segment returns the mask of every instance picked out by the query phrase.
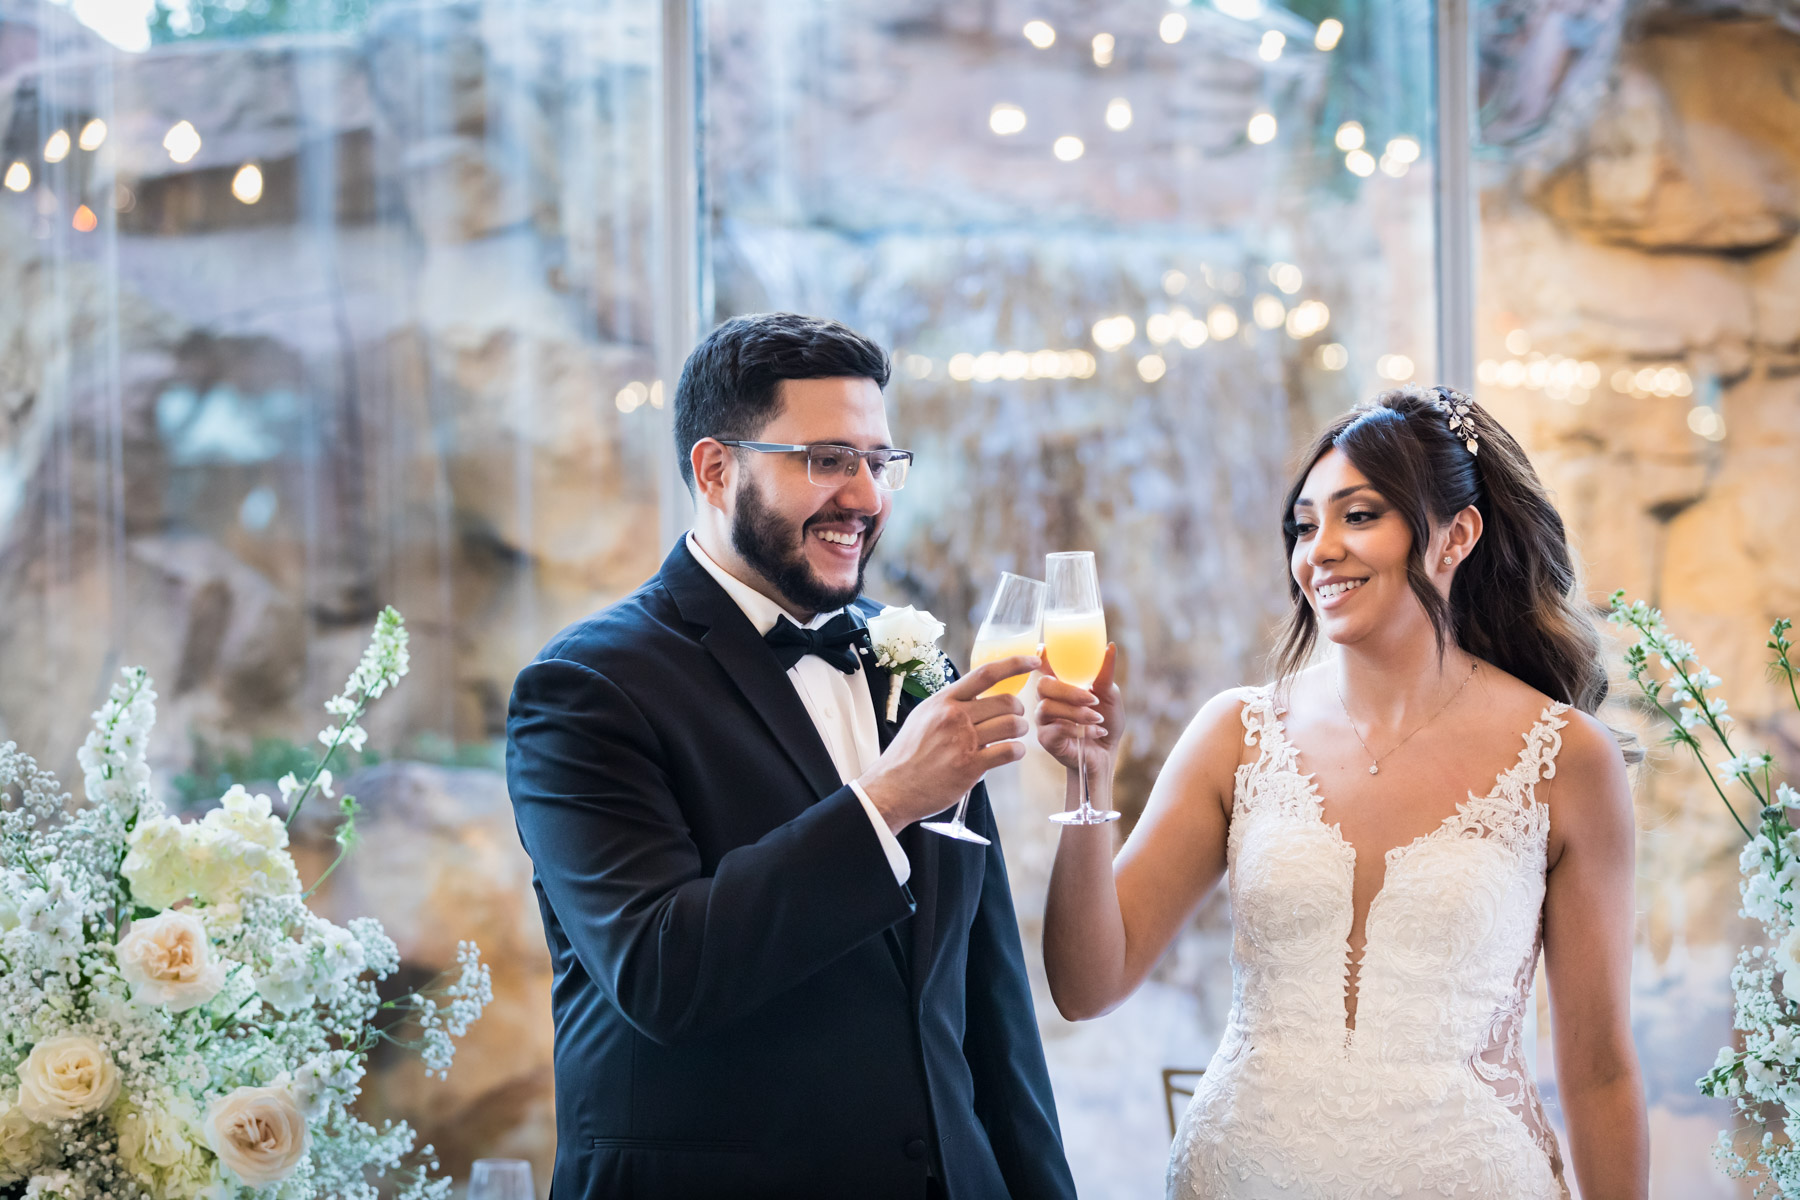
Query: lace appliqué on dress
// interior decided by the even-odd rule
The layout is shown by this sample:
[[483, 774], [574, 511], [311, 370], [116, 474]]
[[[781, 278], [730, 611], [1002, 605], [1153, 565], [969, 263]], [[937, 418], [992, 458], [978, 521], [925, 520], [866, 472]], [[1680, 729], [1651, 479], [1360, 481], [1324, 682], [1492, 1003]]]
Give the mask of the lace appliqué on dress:
[[1302, 774], [1270, 689], [1258, 689], [1242, 707], [1246, 744], [1259, 746], [1256, 760], [1238, 768], [1227, 847], [1233, 923], [1233, 1006], [1225, 1037], [1181, 1125], [1169, 1171], [1169, 1195], [1187, 1200], [1447, 1200], [1558, 1200], [1565, 1195], [1556, 1148], [1523, 1057], [1523, 1022], [1539, 951], [1549, 813], [1536, 797], [1535, 782], [1553, 774], [1564, 705], [1550, 705], [1524, 738], [1524, 750], [1487, 796], [1469, 798], [1441, 826], [1386, 855], [1386, 878], [1366, 917], [1355, 1031], [1344, 1030], [1355, 851], [1325, 820], [1314, 779]]

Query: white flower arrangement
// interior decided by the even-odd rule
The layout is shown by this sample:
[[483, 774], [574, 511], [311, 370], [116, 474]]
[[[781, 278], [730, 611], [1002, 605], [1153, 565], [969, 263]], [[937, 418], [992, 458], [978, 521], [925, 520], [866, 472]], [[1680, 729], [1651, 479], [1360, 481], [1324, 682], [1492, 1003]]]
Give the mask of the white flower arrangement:
[[[420, 1050], [429, 1073], [446, 1073], [458, 1038], [492, 998], [489, 975], [473, 944], [463, 943], [454, 976], [423, 993], [383, 1002], [375, 985], [399, 967], [398, 951], [377, 920], [359, 918], [340, 928], [308, 909], [286, 830], [313, 790], [331, 796], [328, 763], [339, 747], [363, 745], [362, 712], [408, 670], [407, 637], [400, 615], [389, 607], [344, 691], [325, 706], [334, 720], [320, 736], [326, 752], [309, 780], [282, 779], [283, 818], [268, 798], [235, 786], [198, 822], [177, 819], [153, 794], [144, 746], [155, 717], [155, 692], [145, 670], [127, 668], [79, 753], [88, 803], [75, 807], [55, 778], [10, 742], [0, 746], [0, 1198], [238, 1200], [377, 1199], [377, 1178], [400, 1200], [443, 1200], [452, 1185], [406, 1123], [366, 1124], [352, 1113], [369, 1050], [380, 1040]], [[321, 881], [355, 844], [355, 800], [340, 800], [339, 853]], [[402, 1021], [418, 1026], [418, 1038], [401, 1038]]]
[[[1791, 823], [1789, 810], [1800, 808], [1800, 792], [1774, 779], [1774, 762], [1768, 753], [1738, 751], [1728, 730], [1733, 721], [1724, 698], [1707, 694], [1724, 682], [1696, 660], [1694, 647], [1669, 635], [1660, 612], [1641, 602], [1625, 603], [1622, 591], [1613, 593], [1610, 622], [1635, 630], [1639, 638], [1624, 656], [1631, 676], [1650, 705], [1670, 722], [1667, 742], [1688, 747], [1748, 841], [1739, 857], [1741, 915], [1762, 924], [1770, 944], [1744, 948], [1731, 975], [1735, 993], [1735, 1027], [1742, 1035], [1742, 1047], [1723, 1046], [1712, 1070], [1697, 1082], [1703, 1095], [1731, 1099], [1745, 1123], [1736, 1130], [1721, 1130], [1713, 1155], [1727, 1174], [1737, 1178], [1760, 1178], [1756, 1195], [1770, 1188], [1787, 1200], [1800, 1200], [1800, 1037], [1800, 920], [1796, 920], [1796, 902], [1800, 897], [1800, 834]], [[1773, 653], [1773, 674], [1786, 684], [1798, 709], [1800, 697], [1788, 619], [1773, 625], [1766, 645]], [[1729, 786], [1746, 789], [1755, 803], [1757, 824], [1754, 833], [1726, 792]], [[1708, 731], [1727, 757], [1714, 762], [1699, 737]]]
[[888, 606], [867, 622], [877, 666], [892, 673], [893, 685], [889, 689], [886, 719], [889, 723], [896, 721], [902, 690], [922, 699], [942, 689], [949, 682], [950, 672], [947, 660], [936, 644], [947, 628], [930, 613], [909, 605], [902, 607]]

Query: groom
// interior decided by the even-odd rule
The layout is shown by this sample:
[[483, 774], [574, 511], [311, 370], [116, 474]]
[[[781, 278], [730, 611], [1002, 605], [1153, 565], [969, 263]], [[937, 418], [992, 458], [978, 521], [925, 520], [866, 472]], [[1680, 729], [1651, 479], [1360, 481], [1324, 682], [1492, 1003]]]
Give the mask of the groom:
[[977, 698], [998, 680], [1034, 668], [1033, 657], [996, 662], [887, 717], [889, 672], [875, 667], [864, 624], [879, 606], [859, 596], [863, 575], [911, 461], [891, 446], [882, 393], [889, 371], [880, 347], [835, 323], [782, 313], [728, 320], [689, 356], [674, 398], [677, 450], [697, 507], [694, 526], [650, 581], [621, 602], [560, 632], [516, 680], [508, 719], [508, 781], [555, 965], [556, 1200], [730, 1200], [734, 1198], [884, 1200], [1055, 1200], [1073, 1197], [1000, 850], [948, 840], [917, 828], [972, 788], [968, 824], [998, 840], [981, 774], [1022, 756], [1023, 709], [1015, 697]]

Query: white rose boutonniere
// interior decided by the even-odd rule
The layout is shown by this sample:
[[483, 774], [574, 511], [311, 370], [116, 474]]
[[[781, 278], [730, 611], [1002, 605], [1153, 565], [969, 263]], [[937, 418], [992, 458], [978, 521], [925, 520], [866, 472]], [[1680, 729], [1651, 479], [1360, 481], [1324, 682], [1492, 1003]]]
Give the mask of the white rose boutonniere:
[[867, 622], [877, 666], [891, 672], [894, 684], [889, 691], [886, 719], [889, 723], [896, 721], [902, 690], [922, 699], [942, 689], [948, 682], [949, 670], [946, 658], [936, 644], [947, 628], [931, 614], [909, 606], [887, 607]]

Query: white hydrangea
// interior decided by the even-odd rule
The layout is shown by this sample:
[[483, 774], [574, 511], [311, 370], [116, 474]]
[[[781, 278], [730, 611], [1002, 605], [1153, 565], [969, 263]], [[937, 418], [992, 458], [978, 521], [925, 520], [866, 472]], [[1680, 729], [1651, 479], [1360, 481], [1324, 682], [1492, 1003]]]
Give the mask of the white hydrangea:
[[207, 1147], [199, 1123], [200, 1114], [192, 1101], [178, 1094], [165, 1092], [145, 1106], [121, 1105], [112, 1116], [118, 1139], [118, 1157], [123, 1168], [160, 1200], [192, 1200], [219, 1187], [219, 1175], [215, 1157]]
[[227, 924], [250, 896], [296, 894], [301, 890], [296, 865], [287, 849], [288, 839], [284, 821], [273, 814], [269, 796], [251, 793], [235, 784], [199, 822], [188, 823], [163, 814], [141, 821], [129, 837], [127, 853], [121, 871], [138, 903], [154, 908], [168, 908], [187, 898], [216, 909]]

